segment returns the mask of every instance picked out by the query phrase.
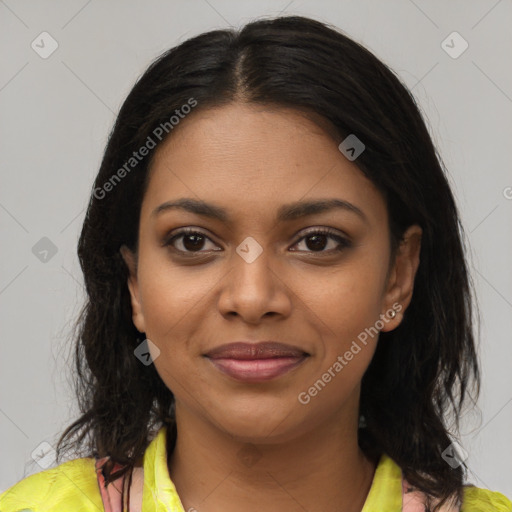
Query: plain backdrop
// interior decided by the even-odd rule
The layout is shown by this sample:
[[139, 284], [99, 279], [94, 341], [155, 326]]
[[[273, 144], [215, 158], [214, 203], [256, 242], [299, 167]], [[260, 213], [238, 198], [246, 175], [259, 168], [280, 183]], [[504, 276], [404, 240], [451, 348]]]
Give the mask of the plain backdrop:
[[138, 76], [163, 51], [203, 31], [232, 26], [238, 27], [258, 17], [297, 13], [333, 24], [365, 46], [396, 71], [418, 100], [434, 141], [448, 169], [470, 245], [470, 261], [482, 317], [480, 342], [483, 382], [479, 408], [466, 416], [461, 440], [468, 455], [471, 482], [512, 496], [512, 257], [512, 176], [511, 169], [512, 111], [511, 32], [512, 4], [511, 0], [459, 1], [365, 0], [265, 1], [189, 0], [116, 1], [82, 0], [54, 1], [0, 0], [0, 40], [2, 51], [0, 75], [0, 127], [1, 163], [0, 213], [2, 260], [0, 275], [1, 346], [0, 369], [0, 490], [5, 490], [20, 479], [43, 469], [31, 458], [35, 452], [50, 454], [59, 434], [75, 417], [77, 411], [70, 383], [70, 328], [83, 300], [82, 276], [76, 254], [76, 245], [91, 187], [116, 113]]

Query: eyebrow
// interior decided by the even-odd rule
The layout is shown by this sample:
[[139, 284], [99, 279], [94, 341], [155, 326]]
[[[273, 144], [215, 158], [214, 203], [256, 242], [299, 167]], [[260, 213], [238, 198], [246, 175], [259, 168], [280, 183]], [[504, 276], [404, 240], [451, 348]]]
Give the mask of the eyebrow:
[[[335, 198], [328, 199], [299, 201], [284, 205], [278, 209], [277, 218], [278, 221], [291, 221], [296, 219], [337, 209], [343, 210], [357, 214], [363, 221], [368, 222], [367, 218], [363, 211], [354, 205], [346, 201]], [[227, 223], [230, 219], [228, 212], [222, 207], [200, 200], [189, 198], [181, 198], [176, 200], [166, 202], [158, 206], [151, 214], [152, 217], [157, 216], [162, 213], [174, 209], [179, 209]]]

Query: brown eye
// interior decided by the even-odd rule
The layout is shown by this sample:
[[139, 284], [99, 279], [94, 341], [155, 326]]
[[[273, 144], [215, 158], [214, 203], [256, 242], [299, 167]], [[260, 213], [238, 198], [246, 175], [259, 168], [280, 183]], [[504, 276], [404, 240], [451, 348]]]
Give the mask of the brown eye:
[[[162, 245], [166, 246], [170, 246], [178, 252], [185, 253], [193, 253], [208, 252], [203, 250], [207, 240], [211, 242], [211, 240], [205, 234], [199, 231], [191, 229], [183, 229], [175, 234]], [[206, 249], [209, 250], [217, 250], [215, 249]]]
[[[295, 245], [296, 245], [304, 241], [304, 244], [308, 250], [305, 252], [316, 252], [323, 253], [321, 252], [329, 253], [342, 250], [351, 246], [350, 241], [333, 231], [326, 229], [315, 229], [317, 230], [311, 231], [301, 238]], [[332, 243], [328, 244], [330, 240]], [[304, 252], [303, 250], [298, 252]], [[327, 246], [327, 250], [325, 250]]]

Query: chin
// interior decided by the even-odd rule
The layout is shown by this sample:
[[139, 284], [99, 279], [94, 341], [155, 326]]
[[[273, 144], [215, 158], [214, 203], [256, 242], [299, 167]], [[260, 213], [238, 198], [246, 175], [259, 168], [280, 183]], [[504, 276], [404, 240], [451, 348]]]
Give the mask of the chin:
[[288, 440], [299, 435], [304, 426], [304, 422], [303, 418], [299, 418], [296, 411], [291, 408], [279, 407], [267, 407], [254, 405], [245, 411], [236, 408], [231, 409], [224, 406], [220, 412], [221, 416], [218, 418], [217, 425], [225, 432], [241, 442], [257, 444], [260, 443], [267, 443], [272, 444]]

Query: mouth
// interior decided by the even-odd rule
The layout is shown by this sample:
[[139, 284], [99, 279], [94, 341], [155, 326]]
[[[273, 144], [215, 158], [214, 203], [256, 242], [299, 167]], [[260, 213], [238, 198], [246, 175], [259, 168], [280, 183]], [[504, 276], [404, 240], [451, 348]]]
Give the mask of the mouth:
[[263, 382], [277, 378], [286, 374], [303, 363], [310, 354], [297, 347], [275, 342], [266, 341], [257, 343], [237, 342], [219, 346], [204, 355], [218, 370], [236, 380], [246, 382]]

